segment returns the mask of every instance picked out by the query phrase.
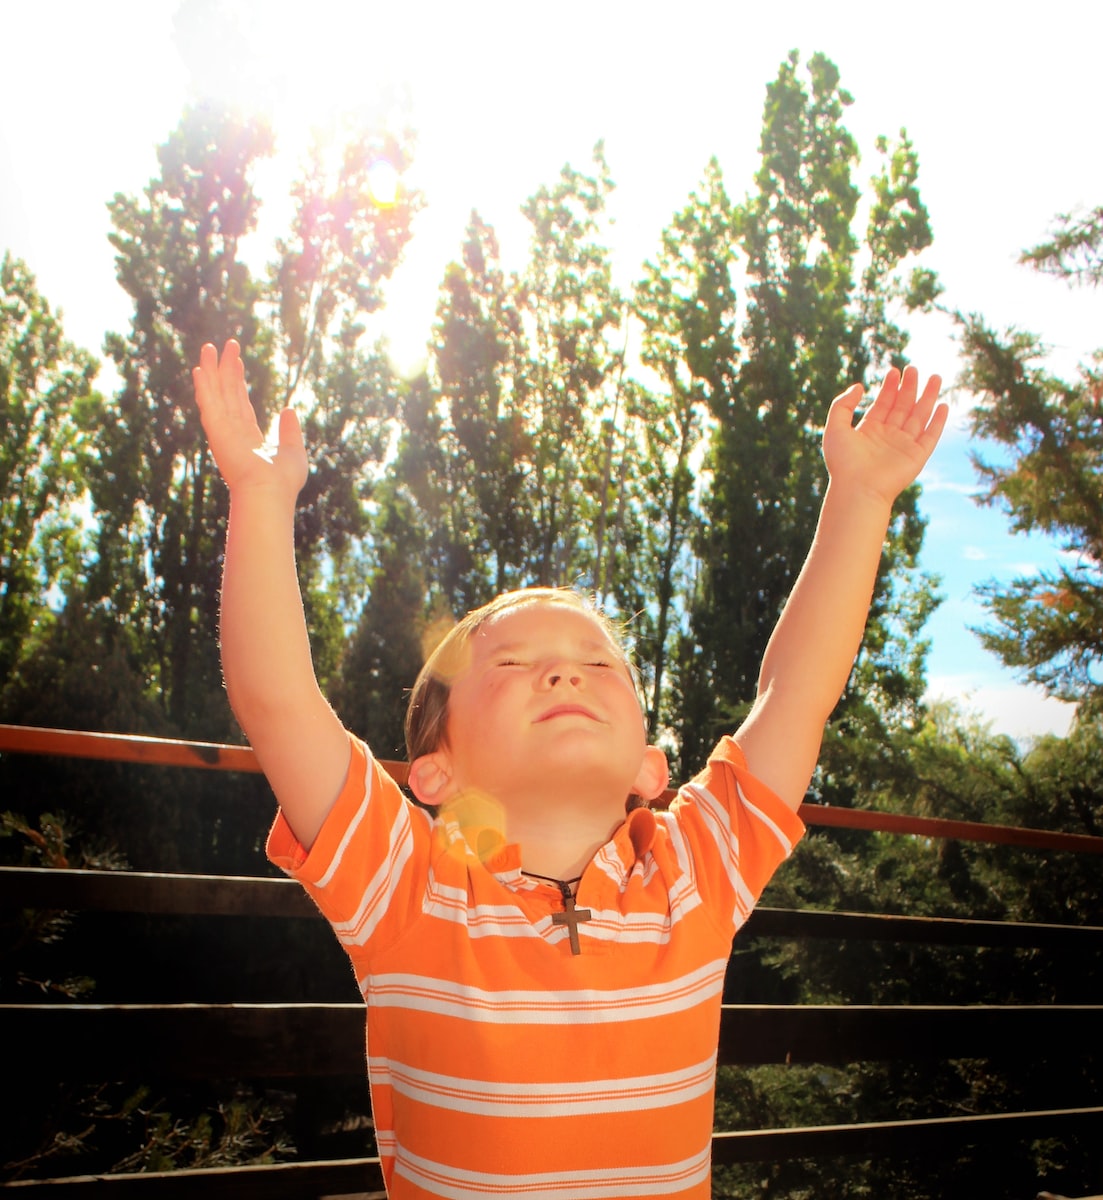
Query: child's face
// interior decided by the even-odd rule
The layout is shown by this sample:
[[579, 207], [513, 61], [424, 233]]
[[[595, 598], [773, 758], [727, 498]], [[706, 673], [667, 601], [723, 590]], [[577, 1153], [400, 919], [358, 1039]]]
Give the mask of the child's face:
[[554, 602], [536, 601], [505, 610], [484, 624], [469, 641], [469, 659], [453, 682], [449, 702], [447, 753], [454, 790], [475, 789], [505, 802], [528, 791], [544, 792], [554, 778], [566, 783], [573, 777], [604, 782], [621, 808], [630, 791], [650, 791], [637, 780], [648, 751], [643, 716], [625, 658], [598, 621], [584, 611]]

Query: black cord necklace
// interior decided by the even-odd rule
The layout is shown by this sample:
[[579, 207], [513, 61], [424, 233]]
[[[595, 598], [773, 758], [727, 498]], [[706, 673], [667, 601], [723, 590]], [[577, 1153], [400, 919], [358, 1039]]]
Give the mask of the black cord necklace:
[[580, 883], [581, 875], [568, 880], [550, 877], [522, 869], [522, 874], [528, 877], [553, 884], [560, 890], [564, 905], [564, 911], [560, 913], [553, 913], [551, 918], [554, 925], [567, 925], [572, 954], [579, 955], [581, 952], [577, 929], [578, 923], [592, 920], [592, 912], [588, 909], [577, 909], [571, 885]]

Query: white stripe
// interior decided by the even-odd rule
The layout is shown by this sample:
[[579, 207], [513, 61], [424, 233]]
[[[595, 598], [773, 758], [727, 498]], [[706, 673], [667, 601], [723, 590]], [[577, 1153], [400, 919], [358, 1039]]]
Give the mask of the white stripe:
[[614, 883], [622, 894], [627, 890], [631, 880], [635, 877], [639, 879], [643, 887], [647, 887], [658, 871], [658, 865], [653, 854], [649, 851], [642, 860], [637, 860], [630, 868], [626, 867], [615, 847], [615, 843], [608, 843], [598, 851], [593, 860], [593, 864]]
[[[554, 945], [569, 937], [568, 928], [554, 922], [551, 913], [534, 921], [517, 905], [457, 905], [441, 901], [437, 896], [427, 893], [422, 911], [427, 915], [465, 925], [469, 936], [473, 938], [494, 936], [544, 939]], [[623, 913], [616, 909], [598, 909], [586, 905], [591, 917], [577, 925], [579, 937], [590, 937], [603, 941], [621, 941], [625, 943], [666, 945], [669, 941], [672, 925], [700, 902], [699, 897], [691, 896], [689, 904], [678, 903], [672, 915], [666, 913], [632, 912]]]
[[463, 910], [467, 904], [468, 893], [466, 888], [449, 885], [440, 881], [432, 867], [430, 868], [427, 884], [427, 896], [432, 898], [434, 903], [442, 907], [448, 907]]
[[[554, 922], [550, 913], [533, 921], [518, 904], [468, 904], [468, 893], [463, 889], [441, 884], [431, 871], [422, 910], [427, 915], [465, 926], [471, 938], [495, 936], [528, 938], [541, 937], [553, 945], [569, 937], [568, 928]], [[622, 912], [617, 909], [597, 909], [588, 904], [583, 906], [592, 917], [578, 924], [579, 935], [605, 941], [621, 940], [635, 944], [642, 943], [665, 944], [669, 942], [672, 927], [701, 903], [700, 897], [691, 891], [685, 878], [681, 876], [669, 894], [670, 912]]]
[[[615, 909], [597, 909], [587, 905], [591, 918], [577, 926], [580, 938], [590, 937], [600, 941], [639, 945], [643, 944], [666, 945], [671, 940], [673, 926], [703, 902], [698, 895], [692, 893], [684, 899], [671, 894], [671, 912], [625, 912]], [[562, 926], [557, 926], [554, 935], [547, 935], [549, 941], [557, 941], [569, 934]]]
[[692, 785], [686, 789], [696, 798], [696, 807], [703, 824], [710, 834], [718, 850], [722, 864], [735, 897], [735, 925], [739, 929], [755, 905], [755, 897], [747, 886], [739, 869], [740, 847], [727, 810], [708, 789], [700, 785]]
[[[732, 921], [737, 931], [741, 928], [754, 908], [757, 898], [747, 884], [741, 872], [739, 863], [740, 849], [739, 842], [731, 826], [730, 814], [709, 790], [700, 785], [694, 785], [693, 790], [698, 798], [698, 809], [704, 817], [710, 818], [709, 826], [721, 854], [734, 894]], [[786, 857], [792, 852], [792, 844], [779, 827], [762, 809], [750, 802], [737, 779], [736, 788], [741, 803], [748, 815], [757, 820], [774, 835]], [[728, 841], [728, 846], [720, 839], [725, 836]]]
[[357, 909], [348, 920], [330, 922], [339, 940], [348, 945], [364, 945], [369, 939], [388, 909], [398, 885], [403, 869], [413, 856], [413, 838], [408, 805], [403, 804], [399, 810], [389, 832], [387, 855], [367, 884]]
[[700, 905], [702, 901], [693, 876], [689, 875], [682, 875], [675, 883], [669, 894], [672, 922], [675, 923]]
[[511, 937], [540, 937], [542, 924], [551, 927], [550, 917], [544, 922], [534, 925], [518, 904], [507, 902], [503, 904], [469, 904], [467, 889], [443, 884], [431, 868], [422, 908], [423, 914], [465, 926], [470, 937], [500, 936]]
[[689, 890], [696, 892], [697, 890], [695, 866], [678, 819], [673, 812], [668, 811], [657, 815], [658, 819], [663, 823], [667, 831], [670, 844], [681, 872], [681, 878], [685, 880]]
[[[661, 817], [677, 861], [682, 873], [670, 893], [672, 914], [679, 916], [685, 915], [704, 903], [701, 896], [695, 861], [678, 818], [674, 813], [666, 812]], [[695, 810], [700, 815], [699, 806], [695, 806]]]
[[680, 1193], [707, 1181], [710, 1168], [710, 1146], [692, 1158], [671, 1164], [543, 1173], [502, 1175], [454, 1168], [414, 1154], [398, 1146], [395, 1173], [434, 1195], [449, 1200], [484, 1200], [488, 1197], [506, 1196], [513, 1200], [620, 1200], [624, 1197], [662, 1196]]
[[793, 849], [793, 844], [778, 824], [763, 810], [751, 802], [744, 793], [742, 787], [737, 783], [737, 790], [746, 809], [771, 830], [781, 846], [783, 847], [786, 857], [790, 855]]
[[443, 903], [427, 894], [422, 911], [427, 915], [467, 926], [468, 935], [473, 938], [492, 936], [515, 937], [540, 937], [540, 926], [532, 924], [522, 910], [513, 905], [491, 905], [481, 904], [457, 909], [454, 905]]
[[338, 844], [333, 858], [327, 870], [320, 878], [317, 883], [317, 887], [324, 888], [331, 882], [332, 878], [340, 864], [347, 847], [368, 810], [370, 791], [364, 797]]
[[523, 1118], [561, 1118], [595, 1113], [636, 1112], [659, 1108], [671, 1108], [709, 1094], [714, 1084], [716, 1055], [701, 1063], [671, 1072], [616, 1079], [552, 1082], [510, 1083], [457, 1077], [422, 1070], [384, 1058], [368, 1058], [373, 1085], [386, 1084], [407, 1100], [452, 1111], [496, 1117]]
[[371, 1003], [379, 1007], [402, 1008], [471, 1021], [511, 1024], [557, 1025], [609, 1023], [650, 1019], [689, 1010], [721, 996], [727, 960], [723, 957], [671, 981], [637, 987], [599, 991], [591, 989], [563, 990], [488, 990], [453, 981], [402, 973], [368, 976], [362, 983]]
[[594, 938], [600, 941], [630, 944], [647, 944], [664, 945], [670, 942], [672, 919], [667, 913], [633, 912], [623, 913], [618, 910], [602, 910], [590, 908], [591, 919], [578, 926], [579, 935]]

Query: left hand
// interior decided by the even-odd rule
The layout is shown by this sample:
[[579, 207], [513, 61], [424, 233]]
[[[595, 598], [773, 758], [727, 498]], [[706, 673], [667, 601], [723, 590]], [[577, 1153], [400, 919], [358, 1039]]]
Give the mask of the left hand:
[[945, 427], [949, 407], [936, 403], [941, 385], [940, 376], [932, 375], [918, 397], [918, 371], [909, 365], [902, 373], [894, 367], [888, 373], [874, 401], [855, 427], [852, 419], [865, 390], [857, 383], [833, 400], [823, 434], [823, 452], [831, 481], [872, 493], [891, 505], [902, 490], [914, 481], [930, 457]]

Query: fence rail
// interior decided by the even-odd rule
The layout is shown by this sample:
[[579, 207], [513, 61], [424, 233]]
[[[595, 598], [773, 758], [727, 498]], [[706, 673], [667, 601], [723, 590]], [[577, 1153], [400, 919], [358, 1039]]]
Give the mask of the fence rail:
[[[18, 1045], [33, 1045], [36, 1052], [26, 1068], [64, 1080], [268, 1078], [340, 1077], [363, 1074], [364, 1012], [361, 1004], [235, 1004], [128, 1004], [0, 1005], [0, 1020]], [[1103, 1026], [1103, 1005], [953, 1006], [741, 1005], [723, 1007], [719, 1040], [720, 1065], [836, 1064], [887, 1059], [1020, 1057], [1024, 1046], [1061, 1046], [1063, 1050], [1093, 1044]]]
[[[0, 751], [223, 771], [261, 773], [253, 752], [249, 747], [153, 738], [144, 736], [94, 733], [0, 724]], [[959, 840], [1103, 855], [1103, 837], [980, 823], [805, 803], [798, 812], [806, 825]], [[380, 759], [380, 764], [402, 785], [406, 784], [408, 769], [406, 762]], [[672, 788], [665, 792], [660, 803], [672, 799], [675, 793]]]
[[[65, 910], [200, 916], [236, 916], [321, 919], [321, 915], [297, 882], [283, 878], [20, 867], [0, 867], [0, 905]], [[811, 910], [792, 910], [762, 906], [753, 910], [741, 933], [742, 937], [859, 939], [961, 946], [1087, 950], [1103, 949], [1103, 926], [1087, 926]]]
[[[1071, 1129], [1087, 1134], [1099, 1131], [1103, 1106], [1002, 1114], [719, 1133], [713, 1138], [713, 1161], [717, 1166], [846, 1155], [873, 1156], [944, 1155], [965, 1146], [977, 1148], [999, 1147], [1011, 1140], [1066, 1136]], [[53, 1180], [21, 1181], [4, 1185], [11, 1190], [25, 1189], [29, 1200], [76, 1200], [85, 1195], [104, 1200], [301, 1200], [308, 1196], [344, 1198], [348, 1200], [385, 1200], [379, 1161], [376, 1157], [312, 1162], [154, 1173], [79, 1176]]]

